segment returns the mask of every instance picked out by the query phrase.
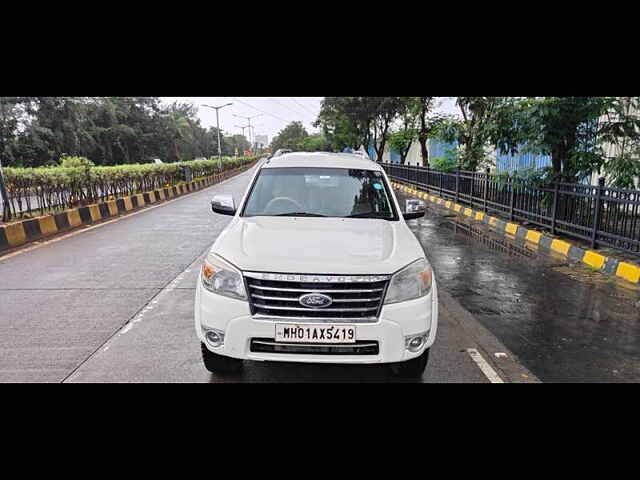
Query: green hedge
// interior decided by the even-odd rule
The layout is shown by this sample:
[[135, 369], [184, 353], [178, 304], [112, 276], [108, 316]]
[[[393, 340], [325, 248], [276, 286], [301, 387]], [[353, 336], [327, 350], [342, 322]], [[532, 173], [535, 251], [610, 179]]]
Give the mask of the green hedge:
[[29, 213], [35, 210], [45, 211], [66, 209], [75, 206], [103, 201], [110, 197], [124, 196], [139, 193], [177, 184], [185, 179], [185, 167], [190, 167], [194, 179], [235, 168], [254, 161], [256, 157], [223, 157], [221, 170], [217, 158], [172, 163], [152, 164], [132, 164], [113, 166], [95, 166], [88, 160], [81, 157], [67, 157], [62, 159], [62, 166], [31, 168], [5, 168], [4, 173], [6, 186], [9, 198], [9, 218]]

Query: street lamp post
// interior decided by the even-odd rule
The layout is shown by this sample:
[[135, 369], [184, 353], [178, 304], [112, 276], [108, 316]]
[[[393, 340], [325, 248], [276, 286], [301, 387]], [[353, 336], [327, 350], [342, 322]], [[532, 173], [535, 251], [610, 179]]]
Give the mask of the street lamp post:
[[219, 109], [223, 108], [223, 107], [232, 105], [232, 103], [229, 103], [224, 105], [218, 106], [212, 106], [204, 104], [203, 105], [203, 106], [217, 110], [216, 111], [216, 124], [217, 128], [218, 146], [219, 169], [221, 170], [222, 168], [221, 157], [221, 141], [220, 137], [219, 114]]
[[255, 126], [251, 126], [252, 131], [253, 143], [254, 148], [255, 146], [256, 152], [258, 149], [258, 144], [256, 140]]
[[[235, 125], [235, 127], [240, 128], [242, 131], [242, 135], [246, 142], [246, 138], [244, 132], [245, 129], [251, 127], [248, 125], [243, 126]], [[244, 152], [244, 150], [242, 151]], [[244, 155], [244, 153], [242, 154]]]
[[[251, 137], [251, 125], [250, 120], [253, 118], [255, 118], [262, 115], [263, 114], [258, 114], [251, 117], [247, 117], [236, 115], [234, 113], [234, 116], [241, 118], [246, 119], [248, 124], [249, 132], [250, 137]], [[253, 143], [250, 138], [250, 144], [254, 144]]]
[[242, 131], [242, 136], [244, 136], [244, 132], [245, 128], [248, 128], [248, 126], [244, 126], [234, 125], [236, 128], [240, 128]]

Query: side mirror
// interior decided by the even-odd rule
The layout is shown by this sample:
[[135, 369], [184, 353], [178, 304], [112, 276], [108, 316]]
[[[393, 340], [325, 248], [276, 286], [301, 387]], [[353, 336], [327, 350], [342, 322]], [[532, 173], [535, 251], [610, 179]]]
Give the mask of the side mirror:
[[236, 209], [233, 197], [229, 195], [216, 195], [211, 202], [211, 208], [213, 212], [225, 215], [235, 215]]
[[424, 216], [426, 211], [425, 203], [421, 200], [417, 199], [407, 199], [406, 202], [405, 212], [403, 214], [404, 220], [410, 220], [420, 218]]

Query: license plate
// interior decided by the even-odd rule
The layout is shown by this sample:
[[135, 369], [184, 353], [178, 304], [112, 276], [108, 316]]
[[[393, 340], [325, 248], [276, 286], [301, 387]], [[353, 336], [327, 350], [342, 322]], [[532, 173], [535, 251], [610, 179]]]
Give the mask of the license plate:
[[305, 324], [301, 325], [293, 324], [276, 324], [275, 329], [275, 342], [298, 343], [356, 343], [356, 327], [348, 325], [311, 325]]

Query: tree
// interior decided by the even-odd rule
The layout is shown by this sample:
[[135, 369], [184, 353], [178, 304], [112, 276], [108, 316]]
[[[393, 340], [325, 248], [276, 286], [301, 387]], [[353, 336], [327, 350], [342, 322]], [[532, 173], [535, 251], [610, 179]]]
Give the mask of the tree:
[[19, 162], [28, 166], [50, 164], [58, 159], [63, 153], [72, 153], [85, 154], [92, 146], [92, 137], [87, 130], [86, 113], [86, 105], [87, 97], [31, 97], [24, 101], [25, 111], [31, 120], [26, 124], [24, 132], [20, 132], [22, 152], [31, 157]]
[[605, 97], [543, 97], [524, 99], [518, 106], [516, 120], [516, 132], [520, 132], [520, 139], [526, 141], [528, 150], [551, 155], [553, 171], [556, 177], [569, 181], [574, 180], [578, 174], [588, 172], [600, 166], [599, 156], [594, 147], [597, 136], [596, 125], [598, 119], [605, 111]]
[[[512, 144], [517, 142], [526, 145], [526, 150], [550, 155], [552, 160], [552, 171], [556, 179], [571, 182], [603, 167], [614, 175], [614, 181], [629, 186], [635, 170], [633, 159], [636, 155], [636, 144], [639, 140], [640, 122], [637, 97], [531, 97], [516, 102], [513, 106], [510, 122], [503, 122], [502, 136], [509, 139]], [[611, 156], [603, 148], [606, 144], [613, 145], [619, 154]]]
[[306, 138], [308, 134], [301, 121], [294, 121], [289, 124], [283, 129], [272, 139], [271, 146], [272, 151], [285, 148], [295, 150], [298, 144], [299, 140]]
[[310, 152], [323, 151], [331, 151], [331, 145], [329, 141], [320, 133], [316, 133], [300, 139], [296, 142], [295, 146], [295, 150], [302, 151]]
[[635, 188], [634, 179], [640, 176], [640, 97], [608, 97], [605, 102], [607, 111], [599, 118], [598, 139], [599, 152], [604, 157], [602, 163], [604, 170], [610, 177], [613, 185], [620, 188]]
[[495, 146], [499, 140], [504, 147], [515, 148], [515, 141], [512, 129], [513, 119], [507, 115], [512, 112], [511, 105], [515, 97], [457, 97], [456, 104], [461, 114], [462, 120], [448, 119], [441, 121], [438, 130], [444, 141], [456, 141], [460, 146], [458, 154], [459, 166], [464, 169], [474, 171], [489, 159], [485, 148], [491, 145]]
[[417, 137], [418, 130], [416, 128], [418, 120], [418, 110], [416, 107], [415, 97], [401, 97], [401, 103], [398, 110], [398, 114], [400, 122], [399, 126], [391, 131], [388, 140], [391, 149], [400, 153], [400, 163], [404, 164], [410, 148], [413, 142]]
[[326, 97], [322, 103], [318, 119], [314, 125], [321, 127], [324, 135], [331, 143], [335, 150], [341, 150], [345, 147], [351, 147], [357, 149], [361, 146], [368, 148], [372, 142], [380, 159], [387, 140], [389, 127], [398, 115], [403, 106], [402, 97]]
[[[17, 165], [28, 166], [55, 165], [63, 154], [82, 156], [93, 159], [97, 165], [110, 165], [128, 163], [146, 162], [156, 157], [169, 161], [212, 155], [217, 152], [216, 130], [208, 131], [201, 126], [194, 106], [188, 103], [175, 103], [171, 105], [162, 105], [157, 97], [13, 97], [13, 126], [9, 128], [0, 127], [0, 143], [10, 147], [9, 163]], [[7, 97], [3, 97], [3, 105], [8, 104]]]
[[423, 163], [424, 166], [429, 165], [429, 156], [427, 146], [428, 139], [432, 132], [435, 122], [429, 120], [429, 115], [432, 109], [435, 105], [435, 97], [415, 97], [414, 107], [418, 110], [417, 116], [418, 114], [419, 125], [417, 135], [418, 140], [420, 144]]
[[9, 219], [10, 215], [10, 206], [7, 192], [5, 186], [2, 165], [8, 165], [14, 160], [15, 142], [14, 137], [19, 124], [19, 118], [20, 114], [19, 109], [20, 97], [0, 97], [0, 195], [3, 205], [2, 220], [5, 221]]
[[377, 161], [381, 161], [382, 159], [388, 137], [389, 128], [393, 122], [405, 108], [405, 104], [402, 97], [364, 97], [366, 104], [366, 109], [372, 114], [373, 142]]
[[370, 118], [367, 118], [364, 107], [364, 103], [360, 97], [326, 97], [322, 100], [319, 114], [314, 126], [320, 128], [324, 136], [329, 142], [333, 150], [337, 151], [341, 151], [346, 147], [351, 147], [357, 149], [361, 145], [368, 145]]
[[235, 135], [222, 138], [223, 152], [224, 155], [232, 156], [237, 153], [242, 156], [244, 151], [250, 149], [251, 145], [249, 141], [241, 134], [235, 134]]
[[14, 160], [17, 148], [15, 137], [20, 121], [20, 97], [0, 97], [0, 163], [5, 166], [10, 165]]

